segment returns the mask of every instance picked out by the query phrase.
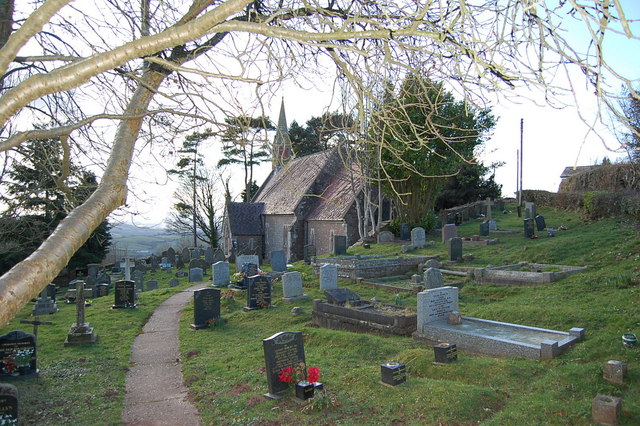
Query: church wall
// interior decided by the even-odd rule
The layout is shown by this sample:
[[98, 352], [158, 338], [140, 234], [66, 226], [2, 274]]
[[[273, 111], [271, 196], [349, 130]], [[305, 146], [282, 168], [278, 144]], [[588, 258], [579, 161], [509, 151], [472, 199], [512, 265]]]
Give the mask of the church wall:
[[264, 258], [268, 263], [270, 260], [271, 252], [277, 250], [284, 250], [287, 261], [290, 261], [291, 257], [291, 225], [296, 219], [295, 215], [264, 215], [264, 228], [265, 236], [264, 245], [265, 249]]
[[[317, 255], [327, 254], [332, 252], [332, 241], [334, 235], [346, 235], [345, 225], [343, 221], [309, 221], [307, 228], [307, 240], [309, 244], [315, 244]], [[349, 238], [347, 238], [348, 242], [349, 245]]]

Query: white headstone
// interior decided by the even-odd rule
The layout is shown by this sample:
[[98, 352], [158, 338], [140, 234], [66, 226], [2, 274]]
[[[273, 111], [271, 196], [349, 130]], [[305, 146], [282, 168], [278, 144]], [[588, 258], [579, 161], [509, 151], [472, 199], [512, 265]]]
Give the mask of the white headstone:
[[224, 285], [228, 285], [230, 281], [230, 270], [229, 263], [224, 261], [220, 261], [213, 264], [212, 267], [213, 273], [212, 271], [213, 286]]
[[424, 326], [437, 321], [447, 321], [448, 313], [452, 311], [458, 311], [458, 287], [446, 286], [434, 289], [430, 289], [417, 294], [417, 330], [419, 333], [423, 331]]
[[457, 228], [455, 224], [445, 224], [442, 229], [442, 241], [443, 243], [447, 243], [451, 238], [454, 238], [458, 236], [457, 232]]
[[337, 289], [337, 266], [332, 264], [325, 264], [320, 267], [320, 289], [324, 290]]
[[424, 228], [418, 227], [411, 229], [411, 242], [412, 246], [417, 248], [421, 248], [425, 247], [426, 243], [426, 234]]
[[283, 274], [282, 278], [283, 286], [283, 297], [286, 299], [291, 299], [300, 298], [304, 296], [303, 291], [303, 286], [302, 277], [301, 273], [297, 271], [289, 272]]

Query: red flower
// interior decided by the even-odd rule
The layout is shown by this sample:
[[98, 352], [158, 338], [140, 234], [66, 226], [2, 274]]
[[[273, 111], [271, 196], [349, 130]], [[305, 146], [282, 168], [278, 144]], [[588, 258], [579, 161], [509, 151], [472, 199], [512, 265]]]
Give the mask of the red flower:
[[318, 382], [320, 375], [320, 369], [316, 367], [309, 367], [308, 371], [308, 375], [307, 379], [310, 383], [314, 383]]
[[278, 376], [279, 381], [286, 383], [290, 383], [293, 382], [293, 368], [291, 367], [286, 367], [281, 370], [281, 374], [279, 375]]

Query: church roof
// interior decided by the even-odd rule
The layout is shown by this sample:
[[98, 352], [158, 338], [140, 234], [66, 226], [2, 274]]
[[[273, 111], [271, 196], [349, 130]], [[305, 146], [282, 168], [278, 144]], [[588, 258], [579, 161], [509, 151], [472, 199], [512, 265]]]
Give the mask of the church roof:
[[227, 215], [232, 235], [263, 235], [263, 229], [261, 215], [263, 212], [265, 207], [263, 203], [231, 202], [227, 202]]
[[561, 180], [566, 178], [582, 172], [590, 171], [598, 167], [600, 167], [596, 165], [593, 165], [589, 166], [577, 166], [573, 167], [573, 166], [566, 167], [563, 171], [560, 176]]
[[350, 170], [343, 166], [333, 178], [329, 185], [319, 198], [319, 201], [311, 213], [307, 216], [307, 220], [333, 220], [338, 221], [343, 219], [353, 204], [355, 199], [355, 194], [360, 193], [361, 187], [361, 183], [360, 174], [358, 169]]

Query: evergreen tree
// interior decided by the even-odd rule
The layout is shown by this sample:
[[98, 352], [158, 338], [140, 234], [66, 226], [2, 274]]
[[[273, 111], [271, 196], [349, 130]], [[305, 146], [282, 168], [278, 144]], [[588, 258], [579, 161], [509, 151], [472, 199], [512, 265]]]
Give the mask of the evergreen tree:
[[502, 185], [496, 183], [494, 173], [485, 178], [491, 169], [479, 163], [461, 163], [460, 170], [456, 175], [448, 177], [435, 203], [435, 210], [437, 211], [480, 200], [484, 200], [488, 197], [495, 199], [500, 197]]

